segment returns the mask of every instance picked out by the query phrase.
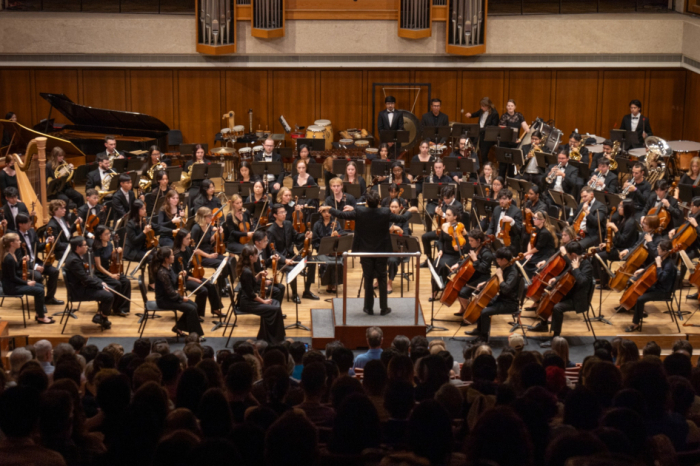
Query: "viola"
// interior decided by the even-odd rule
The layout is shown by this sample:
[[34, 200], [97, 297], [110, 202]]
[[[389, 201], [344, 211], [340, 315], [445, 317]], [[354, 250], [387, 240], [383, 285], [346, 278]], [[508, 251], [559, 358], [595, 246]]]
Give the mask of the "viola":
[[[311, 243], [311, 238], [305, 238], [304, 243], [304, 245], [302, 253], [302, 258], [310, 257], [312, 252]], [[306, 229], [310, 231], [311, 229], [311, 223], [309, 222], [308, 221]]]
[[623, 291], [628, 282], [630, 277], [633, 276], [634, 272], [639, 269], [646, 260], [649, 254], [642, 241], [634, 250], [630, 252], [624, 264], [619, 268], [611, 279], [609, 283], [610, 288], [619, 292]]
[[[85, 225], [85, 229], [87, 232], [94, 233], [95, 228], [99, 225], [100, 221], [99, 214], [89, 214], [86, 220]], [[100, 213], [102, 213], [106, 210], [104, 204], [101, 208]]]
[[214, 233], [214, 237], [215, 249], [216, 253], [222, 255], [226, 253], [226, 245], [224, 244], [223, 231], [219, 227], [219, 221], [223, 215], [223, 208], [218, 208], [212, 220], [212, 227], [216, 227], [217, 231]]
[[117, 246], [119, 242], [119, 238], [118, 234], [115, 234], [112, 241], [113, 247], [110, 264], [109, 272], [113, 274], [123, 274], [123, 253], [117, 253]]
[[251, 229], [250, 223], [245, 221], [244, 213], [246, 212], [246, 209], [242, 209], [241, 214], [242, 220], [238, 222], [238, 227], [240, 232], [245, 233], [245, 236], [241, 236], [238, 241], [242, 244], [248, 244], [251, 239], [247, 234]]
[[[353, 220], [345, 220], [344, 223], [344, 230], [349, 231], [354, 231], [355, 229], [355, 221]], [[343, 201], [347, 206], [347, 199], [345, 193], [343, 196]]]
[[[56, 260], [52, 244], [47, 242], [45, 248], [45, 252], [44, 267], [50, 267]], [[46, 238], [53, 236], [53, 232], [51, 227], [48, 227], [46, 231]], [[55, 246], [55, 241], [54, 244]]]
[[[671, 215], [662, 202], [658, 207], [653, 207], [647, 212], [647, 216], [651, 216], [656, 215], [659, 219], [659, 226], [656, 231], [658, 233], [662, 233], [667, 227], [671, 219]], [[666, 195], [665, 199], [670, 199], [676, 186], [677, 186], [677, 182], [673, 182]]]
[[[292, 216], [292, 221], [294, 230], [298, 233], [306, 233], [306, 226], [303, 220], [303, 212], [295, 209]], [[298, 203], [298, 196], [295, 196], [295, 205], [299, 204]]]
[[[608, 226], [606, 230], [606, 252], [609, 254], [612, 248], [613, 236], [613, 231], [612, 227]], [[610, 218], [612, 218], [612, 216], [615, 212], [617, 208], [613, 207], [611, 210], [610, 214]]]
[[534, 232], [530, 233], [530, 237], [529, 244], [531, 248], [534, 248], [535, 246], [538, 233], [536, 231], [532, 231]]
[[204, 269], [202, 265], [202, 261], [201, 256], [193, 253], [192, 260], [193, 267], [192, 272], [192, 277], [201, 280], [204, 276]]
[[[644, 294], [657, 280], [657, 268], [656, 261], [653, 261], [642, 273], [624, 292], [620, 300], [620, 306], [628, 310], [632, 310], [640, 296]], [[670, 251], [667, 256], [675, 253], [680, 249], [680, 244]]]
[[533, 216], [532, 211], [529, 209], [525, 209], [524, 216], [524, 223], [526, 231], [528, 235], [532, 234], [534, 227], [532, 220]]
[[[436, 219], [438, 228], [442, 227], [442, 226], [446, 221], [445, 217], [443, 216], [437, 216], [437, 218]], [[444, 213], [444, 201], [441, 199], [438, 206]]]
[[[469, 257], [460, 267], [456, 273], [447, 284], [440, 299], [441, 303], [447, 305], [449, 308], [457, 300], [460, 291], [474, 275], [475, 271], [472, 259]], [[479, 250], [484, 247], [487, 247], [494, 239], [494, 235], [488, 235], [480, 247]]]
[[539, 272], [533, 277], [532, 282], [527, 291], [526, 297], [535, 300], [539, 300], [548, 285], [550, 279], [559, 276], [566, 267], [566, 262], [559, 250], [554, 255], [550, 257]]
[[452, 244], [453, 248], [459, 246], [460, 249], [465, 246], [466, 242], [465, 236], [466, 229], [460, 221], [455, 224], [453, 224], [448, 227], [448, 233], [452, 238]]
[[[488, 280], [478, 294], [473, 295], [463, 315], [463, 319], [470, 324], [476, 323], [480, 317], [482, 312], [492, 299], [498, 294], [500, 287], [498, 276], [494, 275]], [[509, 266], [524, 258], [524, 254], [520, 253], [517, 257], [515, 257], [510, 261]]]

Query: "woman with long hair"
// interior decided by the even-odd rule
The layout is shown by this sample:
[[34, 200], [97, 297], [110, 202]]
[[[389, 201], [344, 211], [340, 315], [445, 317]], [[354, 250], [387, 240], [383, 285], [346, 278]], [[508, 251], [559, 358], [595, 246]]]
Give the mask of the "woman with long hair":
[[12, 155], [8, 154], [5, 157], [5, 166], [0, 172], [0, 201], [4, 205], [5, 201], [4, 192], [6, 188], [11, 187], [19, 190], [17, 182], [16, 171], [15, 172], [14, 161]]
[[[529, 127], [522, 113], [516, 111], [516, 105], [514, 99], [508, 99], [506, 106], [506, 110], [501, 117], [498, 124], [499, 126], [512, 128], [519, 132], [522, 129], [526, 134], [529, 130]], [[499, 164], [499, 176], [504, 178], [514, 176], [513, 172], [513, 168], [509, 169], [511, 167], [515, 167], [511, 164]], [[501, 146], [515, 148], [521, 141], [519, 134], [517, 139], [514, 143], [506, 142], [501, 143]]]
[[265, 188], [263, 182], [259, 180], [255, 180], [251, 191], [249, 195], [244, 202], [251, 203], [264, 202], [267, 200], [267, 196], [265, 192]]
[[531, 279], [537, 270], [537, 263], [543, 260], [546, 260], [553, 255], [558, 247], [558, 240], [555, 229], [549, 222], [546, 216], [541, 210], [533, 214], [534, 229], [532, 234], [536, 236], [534, 243], [528, 238], [525, 257], [527, 261], [522, 267]]
[[[223, 255], [219, 254], [215, 251], [215, 238], [214, 233], [223, 232], [223, 226], [212, 225], [213, 213], [208, 207], [200, 207], [197, 211], [194, 224], [191, 230], [192, 240], [195, 246], [194, 254], [199, 255], [203, 267], [217, 269], [225, 258]], [[225, 279], [231, 274], [226, 266], [218, 279], [218, 283], [221, 297], [228, 297]]]
[[[115, 245], [117, 249], [116, 253], [123, 253], [122, 249], [119, 244], [112, 245], [112, 234], [108, 228], [103, 225], [99, 225], [95, 231], [95, 240], [92, 245], [95, 269], [95, 276], [101, 280], [114, 290], [125, 296], [127, 298], [131, 299], [131, 283], [123, 274], [117, 273], [112, 273], [109, 271], [111, 263], [112, 255]], [[130, 302], [122, 297], [115, 294], [113, 306], [113, 314], [123, 317], [128, 316], [130, 309]]]
[[159, 235], [159, 246], [172, 246], [174, 239], [174, 231], [182, 227], [186, 222], [184, 207], [179, 205], [179, 196], [178, 192], [174, 190], [170, 190], [164, 196], [164, 201], [158, 214], [154, 221], [156, 229]]
[[236, 181], [240, 183], [250, 183], [255, 181], [259, 179], [258, 175], [253, 174], [252, 165], [249, 161], [242, 161], [239, 168], [238, 175]]
[[152, 145], [148, 150], [145, 161], [140, 170], [142, 183], [138, 184], [145, 186], [143, 190], [147, 193], [152, 191], [155, 186], [155, 175], [158, 171], [165, 170], [169, 164], [161, 158], [162, 154], [158, 146]]
[[[73, 164], [65, 162], [66, 153], [61, 147], [57, 146], [52, 149], [45, 167], [47, 180], [55, 178], [55, 172], [58, 167], [65, 163], [70, 170], [74, 170], [75, 168]], [[49, 196], [49, 199], [60, 199], [64, 201], [68, 204], [72, 201], [77, 207], [81, 207], [84, 203], [84, 196], [70, 186], [72, 186], [72, 182], [70, 183], [65, 183], [62, 189], [56, 193]]]
[[[489, 97], [483, 97], [480, 102], [480, 109], [475, 112], [465, 114], [465, 118], [478, 118], [480, 130], [478, 143], [481, 163], [482, 165], [488, 161], [488, 155], [495, 142], [491, 141], [485, 141], [485, 128], [494, 126], [498, 126], [499, 120], [499, 115], [493, 103]], [[476, 141], [472, 141], [473, 145]]]
[[[624, 250], [633, 248], [639, 237], [638, 226], [635, 218], [636, 212], [633, 199], [628, 198], [621, 201], [619, 205], [618, 210], [612, 217], [607, 219], [604, 240], [606, 239], [608, 227], [611, 231], [612, 235], [612, 246], [609, 253], [606, 249], [606, 242], [599, 244], [602, 250], [596, 254], [604, 261], [617, 261], [622, 260], [619, 253]], [[599, 289], [608, 290], [608, 285], [610, 278], [600, 263], [600, 261], [594, 260], [592, 262], [595, 277], [600, 280]]]
[[[461, 255], [461, 248], [459, 245], [453, 246], [453, 236], [449, 234], [449, 227], [459, 225], [460, 211], [454, 206], [447, 206], [444, 211], [445, 217], [445, 222], [437, 232], [438, 236], [437, 241], [438, 249], [441, 253], [438, 259], [435, 268], [437, 272], [445, 283], [446, 283], [452, 267], [459, 262]], [[433, 293], [430, 300], [436, 300], [439, 291], [437, 287], [437, 283], [431, 279]], [[464, 234], [466, 242], [466, 228]]]
[[192, 208], [195, 213], [201, 207], [206, 207], [214, 211], [217, 209], [221, 208], [221, 201], [215, 194], [215, 186], [214, 182], [208, 179], [202, 180], [202, 182], [197, 196], [192, 203]]
[[178, 319], [176, 324], [172, 330], [178, 336], [185, 336], [184, 332], [190, 333], [194, 332], [201, 337], [203, 332], [197, 313], [197, 306], [185, 296], [181, 296], [178, 292], [178, 277], [172, 266], [176, 257], [170, 247], [162, 247], [157, 250], [152, 263], [155, 277], [155, 285], [156, 303], [158, 308], [166, 310], [176, 310], [182, 312], [182, 316]]
[[362, 175], [359, 174], [357, 165], [354, 161], [350, 161], [346, 164], [345, 173], [341, 177], [344, 183], [346, 182], [360, 186], [360, 197], [356, 200], [359, 202], [364, 202], [364, 197], [367, 189], [365, 180]]
[[[202, 163], [209, 164], [210, 162], [205, 156], [205, 151], [204, 147], [200, 144], [195, 144], [193, 151], [193, 158], [188, 161], [183, 168], [183, 172], [191, 172], [191, 166], [196, 163], [198, 164]], [[203, 180], [191, 180], [191, 184], [189, 190], [190, 196], [195, 196], [201, 185]]]
[[301, 144], [298, 148], [298, 156], [295, 163], [299, 161], [304, 161], [307, 165], [311, 163], [316, 163], [316, 160], [310, 156], [310, 149], [306, 144]]
[[680, 179], [679, 184], [686, 184], [693, 185], [696, 181], [700, 173], [700, 157], [696, 156], [691, 159], [690, 163], [690, 167], [688, 171], [682, 175]]
[[245, 245], [237, 265], [237, 272], [241, 286], [238, 298], [238, 302], [242, 311], [260, 316], [260, 327], [257, 338], [272, 344], [283, 342], [286, 335], [283, 322], [281, 306], [279, 301], [268, 298], [263, 300], [258, 293], [261, 288], [261, 280], [265, 280], [266, 269], [256, 274], [254, 265], [259, 260], [257, 247], [251, 245]]
[[244, 238], [252, 239], [254, 232], [253, 224], [250, 217], [250, 212], [243, 207], [243, 200], [240, 195], [234, 194], [231, 199], [231, 210], [226, 218], [225, 227], [228, 231], [227, 250], [234, 254], [240, 254], [245, 245], [240, 241]]
[[136, 200], [132, 205], [130, 210], [126, 227], [126, 239], [124, 256], [127, 260], [137, 262], [141, 261], [148, 250], [146, 246], [146, 239], [147, 233], [153, 229], [152, 225], [146, 223], [145, 219], [147, 215], [146, 207], [142, 201]]

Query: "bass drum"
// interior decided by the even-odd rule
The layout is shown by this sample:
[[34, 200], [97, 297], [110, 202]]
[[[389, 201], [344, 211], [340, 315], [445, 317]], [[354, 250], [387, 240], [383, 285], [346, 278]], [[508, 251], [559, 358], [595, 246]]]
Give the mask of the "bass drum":
[[326, 150], [332, 150], [333, 146], [332, 145], [334, 138], [334, 134], [331, 122], [331, 120], [321, 119], [314, 121], [314, 125], [322, 127], [324, 131], [325, 146]]

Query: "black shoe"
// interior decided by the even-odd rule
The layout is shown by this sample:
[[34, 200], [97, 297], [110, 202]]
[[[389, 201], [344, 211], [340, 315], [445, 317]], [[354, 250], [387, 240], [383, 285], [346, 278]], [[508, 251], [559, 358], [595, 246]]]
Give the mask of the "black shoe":
[[457, 312], [452, 315], [459, 317], [462, 317], [464, 313], [462, 312]]
[[205, 321], [203, 317], [198, 317], [199, 322], [202, 323]]
[[439, 299], [440, 298], [430, 297], [428, 301], [430, 302], [439, 301]]
[[296, 303], [297, 304], [301, 304], [301, 300], [299, 296], [298, 295], [294, 295], [292, 298], [292, 302]]
[[543, 348], [551, 348], [552, 342], [551, 344], [551, 340], [547, 340], [540, 343], [540, 347]]
[[545, 322], [541, 321], [538, 324], [529, 328], [529, 331], [536, 332], [548, 332], [548, 326]]
[[460, 322], [460, 327], [465, 326], [467, 326], [472, 325], [472, 324], [463, 319], [461, 319]]
[[468, 343], [472, 345], [476, 345], [489, 342], [488, 341], [488, 339], [486, 336], [480, 335], [468, 341]]
[[286, 314], [282, 314], [282, 318], [285, 319], [287, 318], [287, 315]]
[[48, 305], [61, 305], [65, 304], [64, 301], [58, 300], [56, 298], [52, 298], [50, 299], [45, 299], [45, 304]]
[[634, 325], [631, 325], [626, 328], [625, 327], [625, 332], [630, 333], [638, 331], [641, 331], [641, 325], [637, 325], [633, 324]]
[[119, 311], [115, 312], [113, 312], [112, 315], [122, 317], [128, 317], [129, 315], [130, 314], [125, 312]]
[[306, 291], [302, 294], [302, 298], [307, 299], [316, 300], [320, 300], [319, 296], [316, 295], [310, 291]]
[[643, 317], [646, 318], [648, 317], [648, 313], [645, 311], [643, 311]]
[[524, 308], [525, 311], [536, 311], [538, 307], [539, 306], [532, 306]]
[[428, 268], [428, 262], [426, 259], [422, 264], [421, 262], [420, 268]]
[[610, 287], [606, 285], [606, 286], [597, 285], [596, 288], [598, 290], [602, 290], [604, 291], [612, 289]]
[[96, 324], [101, 324], [103, 319], [103, 317], [99, 314], [95, 314], [92, 319], [92, 322]]
[[388, 314], [391, 313], [391, 308], [385, 308], [387, 309], [382, 309], [379, 314], [383, 316]]
[[206, 342], [206, 338], [202, 337], [200, 337], [199, 340], [200, 343], [202, 343]]
[[686, 299], [691, 300], [691, 299], [694, 300], [698, 299], [698, 293], [693, 293], [695, 294], [690, 294], [686, 296]]
[[221, 298], [226, 298], [230, 297], [230, 295], [227, 289], [223, 289], [225, 290], [221, 290], [220, 295]]
[[374, 315], [374, 314], [373, 310], [365, 308], [363, 308], [363, 312], [367, 314], [368, 315]]
[[474, 330], [466, 332], [465, 331], [465, 335], [474, 336], [479, 336], [481, 335], [481, 331], [477, 329], [474, 329]]

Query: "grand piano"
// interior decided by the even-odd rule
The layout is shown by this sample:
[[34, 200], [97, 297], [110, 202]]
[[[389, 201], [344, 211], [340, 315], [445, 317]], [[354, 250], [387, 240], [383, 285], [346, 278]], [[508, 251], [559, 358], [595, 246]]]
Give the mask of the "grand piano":
[[[128, 152], [141, 150], [146, 151], [151, 145], [157, 145], [164, 151], [167, 145], [167, 136], [170, 128], [157, 118], [141, 113], [95, 108], [77, 104], [64, 94], [40, 93], [41, 97], [45, 99], [51, 106], [48, 117], [34, 126], [35, 130], [70, 142], [86, 155], [86, 162], [93, 162], [96, 154], [104, 151], [104, 137], [109, 134], [116, 138], [118, 150]], [[72, 124], [58, 124], [50, 117], [54, 108], [67, 118]]]

